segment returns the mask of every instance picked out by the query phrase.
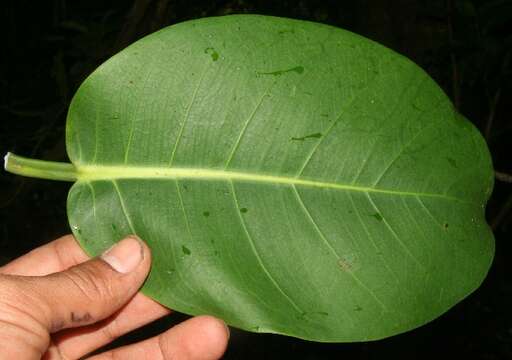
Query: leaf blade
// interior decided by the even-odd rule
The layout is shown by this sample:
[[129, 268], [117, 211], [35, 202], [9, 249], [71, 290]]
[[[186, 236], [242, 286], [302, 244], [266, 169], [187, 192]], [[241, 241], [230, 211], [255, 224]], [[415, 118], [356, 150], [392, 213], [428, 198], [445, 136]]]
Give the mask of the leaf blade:
[[242, 329], [279, 333], [319, 341], [358, 341], [381, 338], [414, 328], [440, 315], [477, 287], [485, 276], [494, 252], [493, 236], [485, 222], [483, 208], [492, 188], [492, 167], [486, 146], [477, 131], [454, 111], [450, 101], [424, 72], [406, 59], [377, 44], [353, 34], [327, 26], [300, 21], [258, 16], [232, 16], [194, 21], [170, 27], [141, 40], [108, 61], [86, 80], [73, 100], [68, 117], [67, 141], [69, 154], [79, 177], [69, 194], [68, 213], [76, 237], [88, 252], [95, 255], [131, 231], [145, 239], [153, 250], [155, 264], [143, 291], [164, 304], [190, 314], [211, 313]]

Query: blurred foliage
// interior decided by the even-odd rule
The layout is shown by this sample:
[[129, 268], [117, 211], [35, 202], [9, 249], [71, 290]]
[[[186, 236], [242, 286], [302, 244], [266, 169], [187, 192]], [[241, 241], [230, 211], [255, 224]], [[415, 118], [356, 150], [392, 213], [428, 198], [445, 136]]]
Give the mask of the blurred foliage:
[[[512, 122], [507, 115], [511, 113], [512, 0], [189, 0], [140, 0], [82, 1], [48, 0], [44, 1], [6, 0], [3, 4], [5, 10], [4, 33], [5, 50], [0, 58], [0, 153], [11, 151], [24, 155], [51, 160], [66, 161], [64, 137], [65, 117], [69, 102], [80, 83], [102, 62], [137, 39], [168, 25], [194, 18], [235, 13], [256, 13], [317, 21], [345, 28], [380, 42], [411, 58], [428, 72], [454, 101], [458, 109], [481, 130], [488, 142], [496, 170], [512, 174]], [[273, 335], [258, 335], [235, 331], [226, 359], [281, 359], [284, 355], [299, 359], [371, 359], [390, 356], [396, 359], [429, 359], [433, 356], [448, 356], [469, 359], [512, 359], [512, 294], [510, 261], [512, 252], [512, 184], [497, 182], [487, 209], [489, 222], [495, 229], [497, 252], [492, 270], [480, 289], [441, 318], [415, 331], [378, 342], [354, 344], [319, 344]], [[0, 176], [0, 263], [16, 257], [69, 231], [65, 210], [66, 197], [70, 184], [20, 178], [2, 172]], [[168, 326], [174, 320], [164, 319], [155, 326], [125, 338], [122, 342], [138, 339]]]

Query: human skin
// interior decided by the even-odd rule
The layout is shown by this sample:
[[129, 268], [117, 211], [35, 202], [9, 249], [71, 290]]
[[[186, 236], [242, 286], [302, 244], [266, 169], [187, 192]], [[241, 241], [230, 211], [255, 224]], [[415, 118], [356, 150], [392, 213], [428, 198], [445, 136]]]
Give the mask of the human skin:
[[[99, 257], [90, 259], [70, 234], [32, 251], [0, 268], [0, 359], [76, 359], [81, 358], [122, 335], [168, 314], [171, 311], [138, 292], [149, 271], [151, 260], [150, 250], [144, 242], [135, 237], [128, 237]], [[162, 334], [135, 344], [125, 346], [101, 353], [90, 358], [95, 360], [112, 359], [174, 359], [219, 359], [226, 349], [229, 336], [229, 330], [222, 321], [210, 316], [198, 316], [175, 326]]]

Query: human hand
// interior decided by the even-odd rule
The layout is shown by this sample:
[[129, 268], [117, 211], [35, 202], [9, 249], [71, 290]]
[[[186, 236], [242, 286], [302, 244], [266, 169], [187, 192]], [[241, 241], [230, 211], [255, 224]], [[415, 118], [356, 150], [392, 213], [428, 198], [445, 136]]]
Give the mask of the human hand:
[[[109, 343], [118, 337], [169, 313], [167, 309], [142, 294], [137, 292], [149, 272], [151, 259], [150, 250], [142, 241], [132, 237], [125, 239], [100, 257], [89, 259], [72, 236], [68, 235], [56, 240], [25, 255], [0, 268], [0, 359], [77, 359]], [[224, 353], [230, 333], [222, 321], [209, 316], [199, 316], [186, 321], [157, 336], [138, 343], [118, 348], [92, 357], [91, 359], [218, 359]]]

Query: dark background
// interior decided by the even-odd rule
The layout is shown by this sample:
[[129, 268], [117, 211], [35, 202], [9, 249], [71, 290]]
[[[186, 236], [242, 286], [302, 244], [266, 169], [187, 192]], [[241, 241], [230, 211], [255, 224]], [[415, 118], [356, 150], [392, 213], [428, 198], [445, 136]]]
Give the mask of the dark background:
[[[66, 161], [64, 130], [67, 107], [79, 84], [101, 63], [137, 39], [168, 25], [194, 18], [235, 13], [256, 13], [311, 20], [335, 25], [369, 37], [409, 57], [421, 66], [440, 84], [459, 110], [478, 127], [488, 142], [496, 171], [512, 174], [512, 122], [510, 118], [512, 103], [511, 69], [512, 41], [512, 1], [508, 0], [304, 0], [300, 1], [256, 0], [210, 1], [193, 0], [67, 1], [63, 0], [23, 1], [2, 1], [5, 13], [0, 72], [0, 154], [12, 151], [22, 155], [49, 160]], [[512, 359], [512, 271], [509, 264], [512, 259], [512, 183], [498, 180], [487, 208], [487, 216], [496, 236], [496, 256], [492, 269], [481, 288], [440, 318], [414, 331], [380, 341], [354, 344], [320, 344], [274, 335], [255, 334], [234, 330], [225, 359], [278, 359], [288, 356], [299, 359], [372, 359], [377, 358], [430, 359], [434, 357], [470, 359]], [[0, 264], [18, 256], [69, 231], [65, 210], [68, 183], [21, 178], [0, 171]], [[152, 334], [183, 319], [184, 315], [174, 314], [137, 334], [121, 340], [125, 342]]]

